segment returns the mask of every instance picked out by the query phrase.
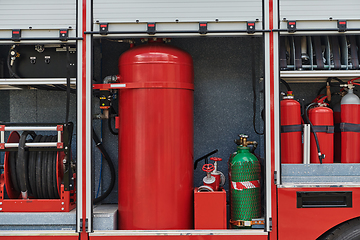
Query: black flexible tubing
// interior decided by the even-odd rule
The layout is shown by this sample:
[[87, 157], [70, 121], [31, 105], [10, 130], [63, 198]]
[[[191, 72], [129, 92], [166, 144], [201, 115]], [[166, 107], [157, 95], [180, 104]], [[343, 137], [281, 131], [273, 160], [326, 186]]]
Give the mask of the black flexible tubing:
[[[328, 78], [326, 82], [332, 87], [339, 87], [339, 86], [332, 84], [331, 81], [334, 80], [338, 81], [341, 84], [345, 84], [345, 82], [344, 82], [340, 79], [336, 77], [332, 77]], [[325, 88], [326, 88], [327, 84], [326, 85], [320, 88], [317, 95], [318, 97]]]
[[15, 72], [14, 73], [10, 64], [11, 58], [11, 52], [12, 48], [11, 47], [8, 54], [7, 65], [8, 69], [10, 76], [10, 77], [19, 78], [20, 78]]
[[251, 54], [252, 76], [252, 80], [253, 98], [253, 126], [254, 132], [258, 135], [264, 135], [264, 132], [258, 132], [256, 128], [256, 104], [257, 100], [256, 89], [256, 80], [255, 63], [254, 44], [252, 44], [252, 53], [254, 54]]
[[218, 149], [216, 149], [214, 150], [209, 153], [208, 153], [205, 155], [199, 158], [194, 161], [194, 171], [197, 167], [198, 163], [199, 162], [204, 159], [206, 159], [210, 156], [218, 152]]
[[312, 106], [317, 105], [317, 103], [312, 103], [310, 104], [306, 107], [305, 114], [307, 122], [310, 124], [311, 128], [313, 131], [318, 152], [318, 156], [319, 158], [320, 164], [322, 164], [323, 154], [322, 156], [321, 152], [317, 136], [316, 131], [315, 133], [313, 125], [309, 119], [308, 114], [308, 109]]
[[113, 107], [111, 106], [109, 110], [110, 112], [108, 120], [108, 127], [110, 132], [114, 135], [118, 135], [118, 132], [116, 132], [112, 129], [111, 120], [112, 118], [116, 118], [115, 117], [111, 117], [111, 112], [112, 114]]
[[66, 113], [65, 122], [67, 126], [69, 122], [70, 102], [70, 69], [69, 67], [70, 63], [69, 46], [69, 45], [66, 46], [67, 56], [67, 67], [66, 65], [67, 73], [67, 86], [66, 94], [67, 92], [66, 107]]
[[284, 83], [284, 85], [287, 89], [287, 91], [292, 91], [289, 85], [285, 80], [281, 79], [280, 80], [280, 81], [283, 85]]
[[109, 196], [109, 195], [113, 189], [115, 184], [116, 175], [114, 166], [110, 158], [110, 157], [103, 146], [102, 143], [99, 138], [95, 132], [94, 127], [92, 130], [93, 139], [96, 145], [100, 151], [108, 165], [110, 170], [110, 184], [107, 190], [100, 196], [94, 199], [94, 204], [96, 204], [100, 202]]

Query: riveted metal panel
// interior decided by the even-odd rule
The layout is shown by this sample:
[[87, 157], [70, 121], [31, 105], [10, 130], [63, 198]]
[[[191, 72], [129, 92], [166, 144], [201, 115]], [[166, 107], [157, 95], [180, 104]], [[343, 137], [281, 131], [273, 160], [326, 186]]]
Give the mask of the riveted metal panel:
[[280, 0], [280, 19], [297, 20], [341, 20], [339, 19], [353, 20], [360, 19], [359, 13], [360, 9], [360, 1], [356, 0], [296, 0]]
[[29, 1], [25, 0], [14, 0], [10, 1], [0, 1], [0, 29], [28, 29], [30, 28], [34, 30], [39, 29], [51, 29], [76, 28], [76, 0], [64, 0], [60, 1], [50, 0], [33, 0]]
[[227, 21], [255, 21], [256, 19], [261, 20], [262, 16], [262, 0], [240, 0], [236, 1], [200, 0], [179, 0], [175, 1], [161, 0], [135, 0], [131, 1], [123, 0], [94, 0], [94, 21], [97, 22], [120, 23], [134, 23], [138, 20], [140, 22], [177, 22], [175, 21], [182, 22], [216, 21], [217, 18], [220, 22]]

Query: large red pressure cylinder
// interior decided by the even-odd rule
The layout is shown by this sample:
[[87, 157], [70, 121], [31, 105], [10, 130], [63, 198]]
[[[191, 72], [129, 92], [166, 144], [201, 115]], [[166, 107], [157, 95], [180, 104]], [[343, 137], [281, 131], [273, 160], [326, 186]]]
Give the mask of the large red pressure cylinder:
[[119, 229], [132, 230], [189, 229], [193, 228], [193, 71], [192, 59], [189, 54], [179, 49], [160, 42], [151, 42], [147, 44], [135, 47], [122, 54], [119, 61], [120, 82], [124, 84], [125, 88], [119, 91], [119, 183], [118, 199], [119, 217]]
[[301, 116], [300, 103], [293, 98], [292, 92], [288, 92], [288, 96], [284, 97], [280, 104], [281, 106], [281, 163], [289, 163], [298, 164], [302, 163], [302, 133]]
[[360, 120], [360, 100], [358, 96], [353, 93], [353, 89], [349, 89], [347, 94], [342, 98], [341, 103], [341, 149], [341, 163], [360, 163], [360, 147], [359, 149], [360, 141], [360, 134], [359, 130]]

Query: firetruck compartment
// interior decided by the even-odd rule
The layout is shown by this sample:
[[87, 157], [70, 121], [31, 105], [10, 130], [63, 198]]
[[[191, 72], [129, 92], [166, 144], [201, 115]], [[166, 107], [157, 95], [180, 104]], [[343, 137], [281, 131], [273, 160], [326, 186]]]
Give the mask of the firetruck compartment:
[[[359, 72], [359, 56], [360, 36], [351, 34], [336, 34], [329, 35], [325, 34], [319, 35], [293, 35], [285, 34], [280, 37], [280, 78], [285, 81], [290, 87], [294, 95], [293, 99], [299, 102], [303, 107], [301, 108], [303, 121], [306, 121], [304, 112], [306, 107], [312, 102], [317, 101], [326, 95], [326, 89], [327, 81], [330, 83], [331, 101], [327, 101], [329, 107], [332, 109], [341, 102], [340, 92], [341, 88], [339, 83], [344, 84], [358, 76]], [[310, 163], [310, 148], [306, 152], [307, 147], [316, 148], [316, 147], [307, 142], [304, 131], [302, 129], [302, 144], [301, 149], [303, 156], [301, 163], [293, 164], [281, 164], [281, 185], [289, 187], [294, 186], [307, 186], [317, 187], [333, 185], [335, 186], [350, 185], [358, 185], [360, 181], [358, 174], [360, 167], [358, 163], [340, 163], [340, 157], [335, 158], [334, 154], [335, 163], [325, 164], [320, 164]], [[286, 93], [288, 90], [284, 84], [280, 84], [280, 92]], [[335, 142], [334, 149], [341, 149], [339, 142]], [[354, 93], [359, 96], [358, 87], [355, 85]], [[309, 139], [314, 134], [310, 131]]]
[[[263, 133], [262, 111], [264, 107], [263, 102], [263, 64], [261, 58], [262, 54], [262, 37], [221, 38], [213, 37], [209, 38], [174, 38], [167, 44], [178, 47], [192, 55], [194, 66], [194, 81], [195, 85], [194, 96], [194, 160], [216, 149], [219, 151], [211, 156], [222, 158], [218, 168], [226, 177], [225, 189], [228, 197], [229, 186], [228, 179], [228, 160], [231, 154], [237, 150], [234, 141], [242, 133], [249, 135], [249, 139], [257, 141], [259, 145], [255, 152], [262, 164], [264, 153], [264, 139], [262, 135], [258, 135], [254, 132], [253, 121], [254, 108], [253, 104], [254, 98], [253, 86], [257, 98], [255, 104], [255, 119], [256, 131]], [[102, 39], [94, 39], [94, 71], [93, 75], [96, 83], [101, 83], [105, 76], [118, 74], [118, 59], [121, 54], [129, 49], [128, 39], [123, 40], [100, 38]], [[100, 137], [101, 133], [103, 143], [114, 164], [117, 176], [118, 142], [118, 137], [109, 132], [107, 120], [103, 120], [102, 134], [100, 121], [94, 119], [95, 130]], [[94, 196], [98, 195], [106, 191], [111, 181], [107, 164], [103, 162], [102, 170], [100, 156], [94, 160]], [[206, 174], [201, 169], [205, 162], [202, 160], [194, 171], [194, 187], [202, 186], [202, 181]], [[113, 190], [110, 195], [101, 202], [117, 204], [118, 187], [116, 182]], [[114, 116], [118, 110], [118, 102], [113, 100]], [[145, 45], [139, 39], [135, 39], [135, 45]], [[111, 124], [114, 131], [116, 131], [113, 118]], [[101, 111], [95, 108], [94, 115]], [[264, 175], [262, 175], [261, 186], [263, 186]], [[252, 76], [253, 66], [256, 74]], [[250, 59], [254, 54], [254, 62]], [[229, 221], [229, 212], [226, 220]], [[99, 106], [97, 101], [94, 106]], [[97, 148], [94, 154], [98, 154]]]

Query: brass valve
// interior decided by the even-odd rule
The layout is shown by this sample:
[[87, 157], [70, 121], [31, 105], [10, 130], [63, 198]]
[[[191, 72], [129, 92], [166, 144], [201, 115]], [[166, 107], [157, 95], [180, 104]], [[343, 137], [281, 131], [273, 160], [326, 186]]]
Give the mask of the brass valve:
[[258, 144], [256, 141], [248, 141], [247, 138], [248, 140], [248, 135], [242, 134], [238, 135], [239, 137], [239, 139], [236, 139], [235, 142], [237, 145], [247, 147], [249, 145], [253, 145], [254, 150], [255, 150]]

